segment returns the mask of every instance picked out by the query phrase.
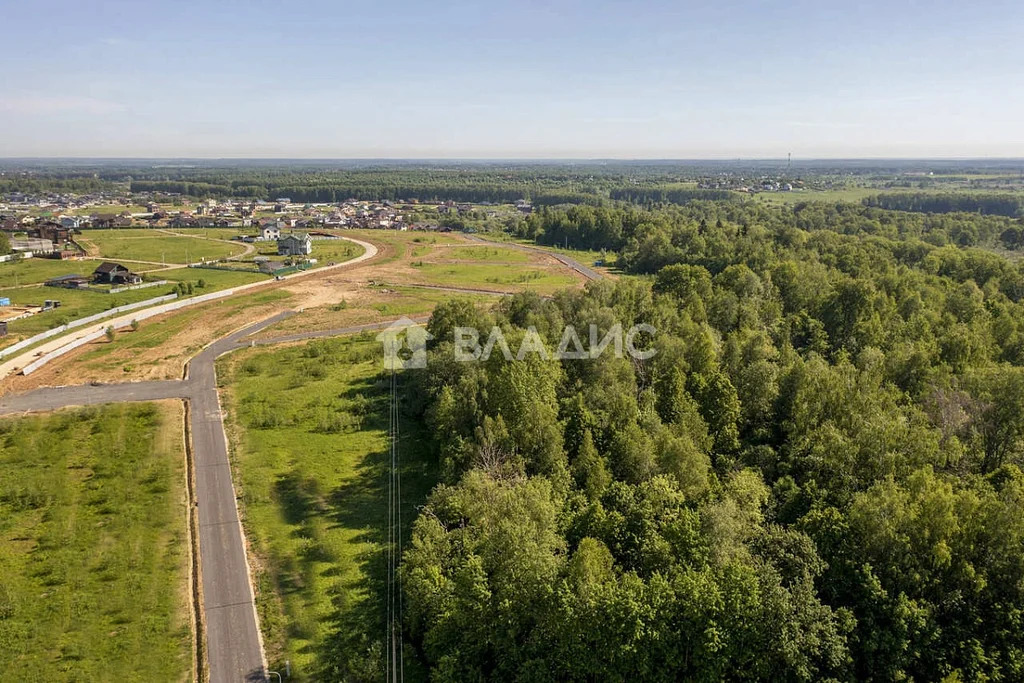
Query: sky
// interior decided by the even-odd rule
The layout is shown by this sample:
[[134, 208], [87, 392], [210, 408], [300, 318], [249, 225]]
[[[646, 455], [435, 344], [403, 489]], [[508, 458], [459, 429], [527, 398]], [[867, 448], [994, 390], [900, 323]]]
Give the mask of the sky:
[[495, 158], [660, 158], [665, 159], [883, 157], [1024, 157], [1024, 4], [1018, 0], [847, 1], [564, 1], [332, 0], [321, 2], [0, 0], [4, 29], [0, 55], [0, 157]]

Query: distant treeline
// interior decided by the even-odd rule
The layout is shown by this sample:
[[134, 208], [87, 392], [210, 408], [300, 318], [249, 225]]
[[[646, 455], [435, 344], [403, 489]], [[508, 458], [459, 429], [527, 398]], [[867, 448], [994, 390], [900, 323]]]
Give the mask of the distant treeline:
[[26, 175], [18, 176], [0, 177], [0, 194], [17, 193], [32, 194], [55, 193], [85, 193], [101, 191], [110, 191], [116, 189], [116, 184], [112, 181], [100, 179], [92, 176], [71, 176], [67, 177]]
[[685, 204], [694, 200], [733, 200], [737, 196], [729, 191], [674, 187], [670, 185], [639, 185], [627, 178], [612, 176], [597, 177], [568, 174], [537, 174], [530, 172], [419, 171], [362, 172], [284, 173], [266, 175], [254, 172], [229, 175], [205, 174], [187, 178], [134, 178], [131, 187], [134, 192], [167, 192], [202, 198], [219, 197], [288, 198], [300, 202], [337, 202], [349, 199], [388, 200], [452, 201], [508, 203], [527, 197], [536, 205], [577, 204], [599, 205], [606, 199], [646, 204]]
[[737, 195], [729, 190], [717, 190], [689, 188], [629, 187], [628, 188], [612, 189], [609, 194], [611, 199], [643, 204], [660, 203], [685, 204], [695, 200], [722, 201], [737, 199]]
[[969, 193], [892, 193], [875, 195], [864, 199], [864, 205], [887, 209], [927, 213], [943, 213], [964, 212], [1013, 217], [1024, 217], [1024, 197], [1010, 195], [989, 193], [985, 194]]
[[132, 192], [156, 192], [175, 193], [198, 198], [252, 197], [272, 199], [284, 196], [296, 202], [334, 203], [350, 199], [369, 200], [405, 200], [510, 203], [527, 197], [537, 205], [550, 205], [566, 203], [583, 204], [599, 204], [602, 198], [592, 192], [566, 190], [550, 190], [524, 183], [511, 182], [503, 184], [473, 184], [411, 183], [407, 184], [334, 182], [321, 184], [281, 183], [271, 182], [257, 185], [228, 183], [220, 184], [162, 180], [133, 180], [131, 186]]
[[[893, 240], [925, 251], [926, 245], [1018, 249], [1024, 247], [1024, 219], [972, 214], [963, 212], [931, 215], [902, 211], [893, 211], [847, 203], [806, 202], [784, 207], [770, 207], [752, 202], [710, 202], [694, 201], [684, 206], [667, 205], [651, 210], [624, 204], [600, 207], [579, 206], [543, 208], [520, 222], [516, 229], [518, 235], [543, 244], [623, 252], [621, 262], [635, 272], [651, 273], [666, 265], [679, 262], [685, 255], [713, 240], [722, 251], [730, 250], [732, 237], [712, 240], [712, 235], [724, 235], [723, 226], [733, 226], [732, 230], [741, 237], [752, 231], [785, 235], [788, 240], [798, 242], [808, 239], [811, 234], [825, 231], [868, 238]], [[714, 266], [703, 264], [714, 272]]]

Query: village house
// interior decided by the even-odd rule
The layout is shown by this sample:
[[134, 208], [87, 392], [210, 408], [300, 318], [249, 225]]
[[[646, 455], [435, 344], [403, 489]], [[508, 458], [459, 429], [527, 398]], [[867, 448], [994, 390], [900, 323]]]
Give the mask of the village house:
[[277, 243], [279, 255], [296, 256], [300, 256], [309, 255], [312, 250], [312, 238], [307, 233], [301, 236], [295, 235], [288, 235], [279, 239]]
[[55, 243], [62, 244], [70, 240], [72, 235], [73, 229], [62, 225], [51, 222], [47, 222], [41, 224], [29, 231], [29, 236], [43, 239], [47, 239]]
[[103, 262], [93, 271], [93, 281], [98, 284], [112, 284], [116, 285], [133, 284], [138, 284], [142, 282], [142, 277], [132, 272], [127, 268], [122, 265], [111, 262]]

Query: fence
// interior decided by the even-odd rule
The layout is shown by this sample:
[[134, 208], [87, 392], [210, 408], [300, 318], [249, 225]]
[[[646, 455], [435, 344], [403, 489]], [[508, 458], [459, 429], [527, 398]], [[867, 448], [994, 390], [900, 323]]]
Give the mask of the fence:
[[170, 282], [166, 280], [158, 280], [160, 281], [148, 282], [137, 285], [134, 285], [112, 288], [108, 290], [110, 294], [114, 294], [125, 291], [141, 289], [157, 286], [165, 285]]
[[110, 309], [84, 318], [78, 319], [35, 335], [0, 350], [0, 358], [4, 357], [28, 347], [46, 339], [67, 331], [102, 319], [109, 316], [172, 300], [177, 298], [178, 294], [171, 294]]
[[[189, 306], [208, 301], [232, 295], [235, 290], [222, 290], [217, 292], [176, 301], [172, 304], [142, 311], [134, 318], [137, 322]], [[21, 371], [23, 375], [27, 375], [49, 362], [87, 343], [97, 340], [106, 334], [106, 330], [99, 330], [68, 343], [42, 356], [26, 366]], [[171, 298], [177, 297], [174, 294]]]

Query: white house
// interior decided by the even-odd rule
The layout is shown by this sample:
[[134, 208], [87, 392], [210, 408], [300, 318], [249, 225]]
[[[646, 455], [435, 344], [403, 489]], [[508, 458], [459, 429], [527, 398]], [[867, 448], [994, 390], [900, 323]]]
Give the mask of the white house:
[[264, 240], [279, 240], [281, 236], [281, 228], [277, 222], [262, 225], [261, 238]]

